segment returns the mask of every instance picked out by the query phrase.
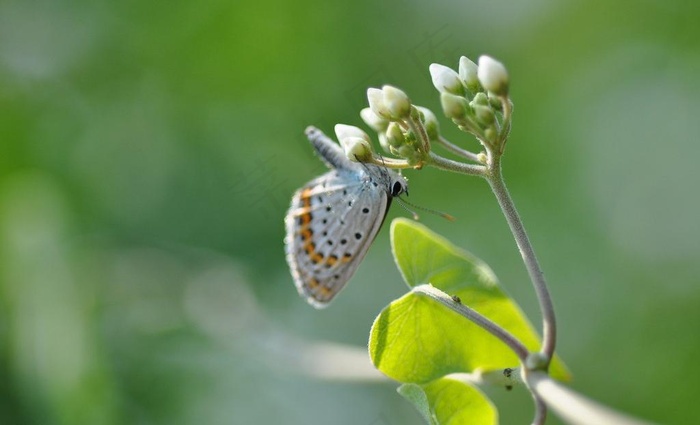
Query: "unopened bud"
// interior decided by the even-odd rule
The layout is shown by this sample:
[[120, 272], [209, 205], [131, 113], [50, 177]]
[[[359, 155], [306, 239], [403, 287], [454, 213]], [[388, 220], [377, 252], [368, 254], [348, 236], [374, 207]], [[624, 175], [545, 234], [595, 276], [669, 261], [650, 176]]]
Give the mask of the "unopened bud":
[[492, 142], [496, 142], [498, 137], [498, 133], [495, 127], [491, 126], [487, 127], [484, 131], [485, 139]]
[[367, 91], [367, 95], [369, 106], [374, 113], [378, 116], [388, 120], [392, 117], [387, 107], [384, 102], [383, 96], [383, 92], [381, 89], [373, 88], [369, 88]]
[[433, 112], [430, 109], [418, 106], [417, 105], [417, 109], [422, 113], [422, 119], [427, 134], [430, 140], [437, 140], [439, 137], [439, 124], [437, 119]]
[[416, 152], [415, 148], [407, 144], [402, 146], [397, 149], [397, 153], [399, 157], [409, 160], [409, 163], [414, 160], [416, 156]]
[[393, 121], [387, 128], [386, 135], [387, 143], [394, 148], [398, 148], [406, 143], [406, 139], [404, 134], [399, 124]]
[[429, 69], [433, 84], [440, 93], [450, 93], [456, 95], [464, 95], [464, 87], [461, 80], [456, 72], [450, 68], [439, 64], [434, 63], [429, 66]]
[[399, 119], [407, 117], [410, 113], [411, 107], [411, 103], [405, 92], [395, 87], [388, 85], [382, 87], [383, 97], [383, 102], [393, 119]]
[[489, 106], [489, 101], [488, 97], [485, 93], [481, 92], [476, 94], [470, 103], [472, 106], [477, 105]]
[[367, 141], [360, 137], [347, 137], [339, 141], [348, 159], [357, 162], [369, 162], [372, 158], [373, 152], [371, 146]]
[[371, 128], [378, 133], [383, 133], [386, 129], [389, 123], [389, 121], [376, 114], [371, 108], [368, 107], [361, 110], [360, 115], [363, 121]]
[[344, 139], [351, 137], [356, 137], [361, 138], [369, 144], [371, 141], [370, 137], [362, 130], [360, 128], [353, 126], [341, 124], [336, 124], [334, 128], [338, 140], [340, 143]]
[[482, 55], [479, 59], [478, 72], [478, 78], [482, 86], [487, 90], [500, 96], [504, 96], [508, 94], [509, 77], [505, 66], [500, 62], [486, 55]]
[[479, 122], [484, 128], [490, 126], [494, 123], [495, 119], [495, 115], [493, 111], [490, 107], [476, 104], [478, 105], [473, 105], [473, 108], [477, 122]]
[[481, 87], [479, 82], [478, 75], [478, 68], [476, 64], [468, 58], [462, 55], [459, 62], [459, 76], [469, 90], [473, 93], [478, 92]]
[[500, 98], [492, 92], [489, 92], [488, 98], [489, 102], [489, 104], [494, 110], [498, 111], [502, 111], [503, 109], [503, 104]]
[[445, 116], [454, 120], [458, 120], [463, 118], [467, 115], [467, 111], [469, 106], [465, 98], [448, 93], [444, 92], [440, 96], [442, 108]]

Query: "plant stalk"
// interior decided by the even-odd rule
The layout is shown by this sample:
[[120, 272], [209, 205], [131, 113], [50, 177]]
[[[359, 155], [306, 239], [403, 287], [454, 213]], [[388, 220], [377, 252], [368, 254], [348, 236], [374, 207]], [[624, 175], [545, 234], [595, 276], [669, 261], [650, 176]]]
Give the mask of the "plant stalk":
[[464, 149], [454, 144], [442, 136], [439, 136], [438, 141], [445, 149], [457, 155], [472, 161], [479, 163], [479, 158], [477, 154], [470, 151]]
[[523, 379], [534, 395], [559, 416], [564, 422], [574, 425], [604, 424], [625, 425], [650, 425], [650, 423], [624, 414], [616, 411], [595, 401], [575, 392], [553, 379], [543, 371], [531, 371], [523, 369]]
[[543, 341], [541, 352], [547, 359], [547, 365], [552, 360], [556, 343], [556, 319], [552, 301], [544, 276], [524, 227], [523, 223], [518, 213], [507, 189], [501, 172], [500, 155], [492, 157], [490, 172], [487, 178], [507, 221], [515, 240], [535, 290], [539, 302], [543, 323]]
[[438, 168], [445, 170], [473, 176], [486, 177], [487, 168], [484, 165], [468, 164], [444, 158], [430, 151], [427, 163]]
[[417, 294], [426, 296], [440, 303], [466, 318], [475, 324], [488, 332], [500, 340], [510, 348], [516, 354], [520, 361], [524, 364], [529, 352], [525, 346], [520, 341], [507, 331], [498, 325], [476, 311], [456, 301], [451, 296], [429, 284], [424, 284], [413, 287], [412, 292]]

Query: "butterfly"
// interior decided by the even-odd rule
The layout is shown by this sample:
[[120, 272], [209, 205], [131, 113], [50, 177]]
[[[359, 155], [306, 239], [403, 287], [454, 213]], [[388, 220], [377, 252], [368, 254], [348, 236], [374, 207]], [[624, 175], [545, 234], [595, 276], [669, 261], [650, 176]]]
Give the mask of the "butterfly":
[[308, 139], [330, 171], [312, 180], [295, 192], [285, 219], [286, 235], [285, 239], [286, 257], [298, 292], [308, 303], [317, 308], [324, 308], [338, 294], [354, 274], [381, 227], [393, 198], [407, 192], [408, 186], [404, 177], [385, 167], [351, 161], [340, 146], [315, 127], [308, 127], [305, 132]]

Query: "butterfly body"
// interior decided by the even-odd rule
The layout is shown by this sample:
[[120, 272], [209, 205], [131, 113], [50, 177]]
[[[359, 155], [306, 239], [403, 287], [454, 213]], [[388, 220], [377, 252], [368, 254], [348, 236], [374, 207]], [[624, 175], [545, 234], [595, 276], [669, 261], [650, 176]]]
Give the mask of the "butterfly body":
[[308, 127], [306, 134], [317, 153], [331, 170], [310, 181], [295, 193], [285, 220], [286, 232], [285, 241], [287, 258], [298, 293], [316, 308], [326, 307], [353, 275], [377, 234], [383, 222], [393, 197], [407, 191], [407, 181], [395, 172], [384, 167], [350, 161], [340, 146], [317, 129]]

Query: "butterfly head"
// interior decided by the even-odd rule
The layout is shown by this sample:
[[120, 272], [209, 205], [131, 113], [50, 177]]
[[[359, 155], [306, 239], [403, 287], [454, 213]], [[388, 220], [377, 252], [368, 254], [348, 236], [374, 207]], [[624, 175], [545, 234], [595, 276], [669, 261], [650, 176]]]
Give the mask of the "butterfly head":
[[390, 184], [390, 193], [392, 197], [397, 197], [405, 193], [408, 195], [408, 186], [407, 182], [405, 178], [397, 174]]
[[368, 164], [361, 164], [371, 177], [370, 176], [370, 181], [374, 182], [375, 186], [378, 184], [384, 187], [384, 189], [391, 198], [398, 197], [404, 193], [408, 195], [408, 184], [406, 179], [398, 173], [386, 167], [379, 166]]

